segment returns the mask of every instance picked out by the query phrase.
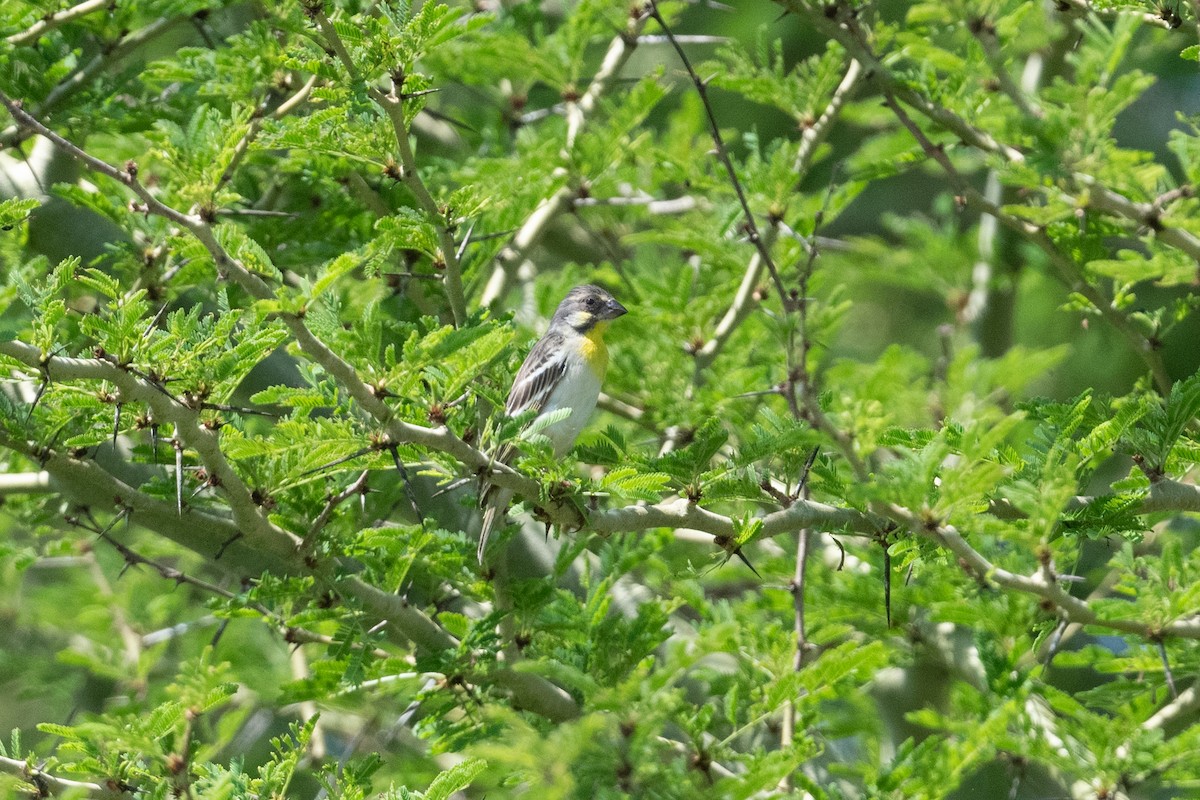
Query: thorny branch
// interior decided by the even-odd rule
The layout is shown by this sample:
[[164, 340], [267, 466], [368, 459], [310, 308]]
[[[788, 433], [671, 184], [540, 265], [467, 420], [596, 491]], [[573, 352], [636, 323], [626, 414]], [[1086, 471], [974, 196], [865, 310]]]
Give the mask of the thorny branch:
[[[40, 118], [52, 113], [67, 100], [86, 87], [89, 82], [107, 68], [141, 47], [163, 35], [186, 19], [177, 17], [157, 19], [143, 28], [125, 35], [117, 42], [105, 48], [87, 63], [74, 71], [55, 86], [34, 111], [34, 115]], [[19, 124], [11, 126], [0, 132], [0, 149], [20, 144], [30, 133]]]
[[[485, 308], [493, 306], [503, 297], [516, 273], [528, 259], [530, 250], [535, 246], [551, 222], [571, 209], [577, 191], [569, 185], [559, 188], [549, 196], [542, 200], [496, 257], [496, 263], [480, 297], [480, 305]], [[569, 104], [567, 150], [571, 148], [583, 125], [596, 108], [599, 98], [610, 88], [638, 45], [640, 36], [649, 16], [640, 14], [630, 16], [625, 29], [611, 40], [599, 69], [579, 100]]]
[[958, 171], [942, 146], [933, 143], [904, 110], [893, 95], [885, 93], [885, 102], [901, 123], [913, 136], [927, 156], [939, 164], [958, 189], [966, 203], [992, 216], [1001, 224], [1017, 232], [1044, 252], [1055, 269], [1055, 275], [1065, 286], [1085, 297], [1113, 327], [1129, 341], [1150, 370], [1157, 386], [1165, 394], [1170, 392], [1171, 381], [1158, 346], [1141, 331], [1093, 286], [1080, 276], [1078, 267], [1072, 258], [1063, 253], [1043, 229], [1009, 213], [975, 189]]
[[707, 85], [696, 72], [685, 52], [660, 12], [655, 1], [650, 0], [649, 15], [657, 22], [672, 45], [697, 91], [706, 114], [717, 157], [727, 173], [743, 211], [745, 229], [750, 240], [758, 252], [771, 277], [784, 309], [789, 311], [796, 303], [785, 288], [768, 246], [761, 234], [742, 185], [721, 134], [720, 129], [707, 94]]
[[[272, 299], [274, 294], [267, 284], [226, 251], [207, 222], [198, 215], [185, 214], [159, 201], [137, 178], [136, 164], [121, 170], [85, 152], [24, 111], [18, 104], [0, 92], [0, 102], [20, 124], [38, 132], [92, 169], [127, 186], [143, 201], [146, 211], [175, 222], [194, 236], [209, 252], [221, 274], [228, 274], [256, 299]], [[389, 634], [431, 649], [441, 650], [456, 647], [456, 639], [401, 597], [385, 593], [355, 577], [337, 579], [339, 589], [362, 603], [381, 619], [389, 620]], [[281, 317], [303, 351], [325, 368], [372, 415], [400, 435], [393, 441], [408, 441], [404, 434], [440, 438], [442, 434], [395, 420], [383, 400], [363, 382], [354, 369], [312, 334], [298, 314], [285, 314]], [[257, 531], [254, 541], [274, 550], [270, 555], [283, 560], [273, 566], [281, 572], [314, 572], [298, 558], [290, 536], [264, 519], [241, 480], [230, 472], [235, 490], [227, 493], [235, 519], [244, 518], [250, 523], [250, 531]], [[537, 675], [512, 677], [503, 671], [491, 677], [506, 684], [523, 706], [553, 719], [567, 719], [579, 713], [576, 704], [564, 691]], [[162, 396], [160, 388], [145, 384], [108, 361], [66, 360], [87, 371], [103, 364], [122, 373], [118, 382], [116, 374], [105, 375], [133, 394], [148, 392]], [[9, 341], [4, 352], [40, 370], [48, 359], [29, 346]], [[219, 447], [214, 432], [188, 428], [203, 457]], [[191, 410], [158, 398], [159, 404], [186, 425], [195, 426]], [[209, 557], [231, 543], [236, 548], [245, 532], [235, 528], [221, 543], [221, 549], [198, 550]], [[120, 484], [120, 490], [106, 493], [108, 499], [136, 492], [95, 467], [91, 474]], [[248, 556], [243, 564], [261, 563], [264, 547], [242, 547]], [[316, 569], [318, 578], [332, 582], [335, 576], [330, 565]], [[221, 470], [229, 469], [220, 453], [213, 464]], [[45, 467], [54, 475], [53, 459], [47, 459]], [[161, 524], [153, 530], [172, 529], [173, 523]], [[0, 443], [13, 449], [21, 449], [15, 442]], [[286, 543], [291, 554], [277, 552]], [[194, 548], [196, 543], [190, 539], [182, 544]], [[205, 538], [211, 538], [210, 527]]]
[[37, 797], [68, 795], [75, 797], [82, 796], [98, 800], [131, 800], [134, 796], [134, 792], [116, 788], [111, 788], [94, 783], [79, 781], [58, 777], [50, 774], [24, 760], [0, 756], [0, 772], [16, 776], [35, 788]]
[[[434, 268], [445, 273], [443, 282], [455, 324], [459, 326], [465, 323], [467, 314], [461, 267], [453, 234], [454, 226], [453, 209], [443, 207], [437, 202], [420, 176], [405, 117], [405, 99], [402, 74], [393, 77], [391, 92], [385, 92], [370, 84], [366, 84], [367, 93], [385, 112], [393, 127], [400, 160], [399, 177], [411, 192], [436, 229], [439, 243], [440, 257], [435, 260]], [[311, 14], [323, 36], [355, 83], [365, 83], [349, 51], [322, 8], [315, 8]]]
[[25, 30], [6, 37], [6, 42], [15, 46], [22, 46], [31, 44], [43, 35], [61, 26], [86, 15], [102, 9], [109, 5], [112, 0], [86, 0], [77, 5], [48, 14], [40, 19]]
[[[803, 14], [819, 30], [842, 45], [852, 56], [863, 64], [902, 125], [912, 133], [928, 156], [935, 160], [955, 182], [967, 203], [991, 215], [1045, 252], [1065, 286], [1085, 296], [1105, 319], [1132, 344], [1149, 368], [1160, 391], [1168, 392], [1171, 382], [1156, 341], [1148, 337], [1083, 278], [1078, 265], [1061, 251], [1041, 227], [1004, 212], [975, 189], [957, 172], [944, 149], [930, 140], [903, 110], [901, 103], [909, 106], [934, 123], [950, 131], [969, 147], [998, 156], [1011, 163], [1022, 163], [1025, 159], [1021, 151], [1002, 143], [947, 109], [933, 102], [896, 77], [871, 49], [867, 34], [847, 6], [835, 5], [833, 15], [805, 0], [779, 0], [790, 10]], [[1152, 204], [1139, 204], [1099, 184], [1087, 175], [1076, 175], [1075, 180], [1089, 193], [1094, 208], [1152, 229], [1158, 238], [1194, 256], [1200, 255], [1200, 237], [1164, 223]]]

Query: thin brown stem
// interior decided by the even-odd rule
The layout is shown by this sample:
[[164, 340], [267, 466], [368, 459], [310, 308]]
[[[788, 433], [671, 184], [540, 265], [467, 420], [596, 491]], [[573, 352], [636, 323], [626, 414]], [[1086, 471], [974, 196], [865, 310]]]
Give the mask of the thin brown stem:
[[0, 756], [0, 772], [15, 776], [30, 785], [35, 793], [34, 797], [50, 797], [62, 795], [91, 798], [95, 800], [132, 800], [135, 796], [132, 791], [104, 786], [99, 784], [68, 779], [52, 775], [24, 760]]
[[649, 14], [663, 30], [683, 65], [696, 90], [706, 114], [717, 157], [725, 169], [743, 212], [745, 229], [750, 240], [759, 253], [777, 291], [784, 309], [791, 310], [796, 305], [786, 290], [768, 247], [761, 234], [742, 185], [725, 143], [708, 96], [706, 84], [696, 72], [684, 50], [661, 14], [654, 0], [650, 0]]
[[[64, 102], [86, 87], [89, 82], [106, 69], [138, 49], [163, 35], [186, 18], [160, 18], [141, 29], [125, 35], [117, 42], [107, 47], [87, 63], [73, 72], [56, 85], [37, 106], [34, 113], [37, 117], [44, 117], [58, 109]], [[29, 136], [29, 129], [17, 124], [0, 132], [0, 149], [17, 145]]]
[[44, 16], [24, 31], [6, 37], [6, 42], [15, 46], [22, 46], [31, 44], [43, 35], [67, 23], [104, 8], [110, 4], [111, 0], [86, 0], [77, 5], [48, 14]]
[[453, 235], [453, 209], [443, 207], [437, 202], [420, 176], [416, 159], [410, 140], [410, 132], [405, 120], [404, 97], [401, 86], [393, 84], [391, 92], [387, 93], [365, 82], [348, 49], [323, 9], [318, 8], [312, 15], [323, 37], [347, 71], [353, 82], [364, 86], [371, 99], [382, 108], [392, 125], [400, 161], [400, 178], [433, 224], [438, 236], [439, 252], [435, 258], [435, 268], [444, 271], [443, 283], [455, 325], [460, 326], [466, 322], [467, 313], [461, 268]]
[[[1047, 256], [1057, 278], [1069, 289], [1085, 297], [1105, 320], [1128, 340], [1148, 367], [1159, 390], [1165, 394], [1170, 392], [1171, 382], [1158, 345], [1135, 326], [1129, 318], [1118, 309], [1080, 275], [1079, 267], [1072, 258], [1063, 253], [1042, 228], [1008, 213], [997, 204], [989, 200], [969, 183], [955, 167], [943, 146], [934, 144], [905, 111], [893, 94], [885, 94], [885, 103], [893, 112], [897, 119], [912, 135], [927, 156], [936, 162], [953, 182], [964, 202], [996, 218], [1001, 224], [1014, 230], [1041, 249]], [[1098, 188], [1096, 196], [1115, 203], [1120, 196]]]

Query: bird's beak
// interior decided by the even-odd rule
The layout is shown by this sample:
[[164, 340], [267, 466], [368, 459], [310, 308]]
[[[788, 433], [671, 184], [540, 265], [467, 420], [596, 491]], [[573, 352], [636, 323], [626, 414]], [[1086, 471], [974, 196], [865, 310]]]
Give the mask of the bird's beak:
[[627, 313], [627, 309], [613, 298], [606, 303], [605, 316], [608, 319], [614, 319]]

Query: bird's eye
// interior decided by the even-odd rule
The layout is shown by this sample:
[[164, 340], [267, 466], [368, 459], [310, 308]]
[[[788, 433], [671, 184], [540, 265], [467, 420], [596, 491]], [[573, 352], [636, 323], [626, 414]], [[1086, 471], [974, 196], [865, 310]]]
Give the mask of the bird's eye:
[[585, 305], [589, 308], [593, 308], [597, 305], [598, 299], [594, 296], [588, 296], [585, 301]]

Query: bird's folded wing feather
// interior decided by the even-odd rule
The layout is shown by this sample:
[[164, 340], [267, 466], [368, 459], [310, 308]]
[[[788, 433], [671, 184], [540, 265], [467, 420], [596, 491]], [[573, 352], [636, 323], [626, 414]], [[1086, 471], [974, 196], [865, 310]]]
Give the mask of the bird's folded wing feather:
[[550, 332], [537, 342], [519, 369], [506, 404], [506, 414], [511, 417], [530, 409], [539, 411], [545, 406], [554, 390], [565, 374], [568, 366], [566, 353], [563, 347], [564, 338], [561, 334]]

